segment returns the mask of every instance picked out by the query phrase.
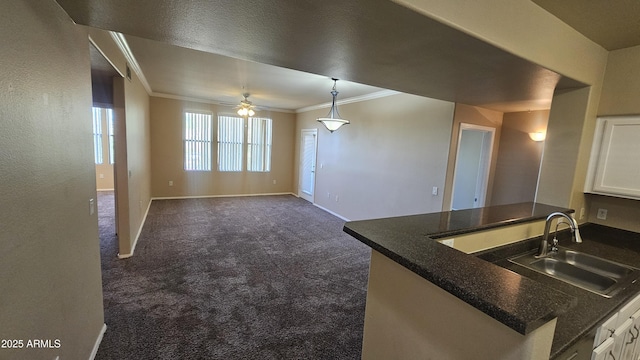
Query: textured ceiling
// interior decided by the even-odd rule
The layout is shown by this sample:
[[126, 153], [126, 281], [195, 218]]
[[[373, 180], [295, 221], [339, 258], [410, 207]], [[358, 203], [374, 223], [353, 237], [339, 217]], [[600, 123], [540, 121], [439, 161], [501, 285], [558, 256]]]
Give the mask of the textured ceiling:
[[[327, 77], [283, 68], [175, 46], [159, 42], [127, 35], [126, 39], [132, 52], [140, 65], [151, 88], [156, 93], [187, 97], [212, 101], [224, 104], [237, 105], [242, 98], [241, 94], [246, 92], [252, 95], [248, 98], [256, 105], [276, 109], [292, 110], [331, 101], [330, 92], [334, 83]], [[338, 99], [358, 97], [384, 90], [383, 89], [340, 80], [337, 84]]]
[[613, 50], [640, 45], [640, 1], [635, 0], [533, 0], [531, 0], [593, 41], [608, 50]]
[[93, 75], [103, 77], [108, 77], [119, 76], [118, 72], [114, 68], [96, 48], [91, 44], [90, 48], [91, 70]]
[[[341, 0], [288, 0], [265, 2], [238, 0], [231, 2], [221, 0], [182, 2], [166, 0], [132, 2], [125, 0], [57, 0], [77, 23], [220, 55], [311, 73], [443, 100], [453, 101], [505, 111], [548, 108], [555, 88], [570, 88], [584, 85], [515, 56], [388, 0], [355, 0], [346, 2]], [[244, 86], [254, 89], [251, 78]], [[175, 85], [186, 89], [190, 85]]]

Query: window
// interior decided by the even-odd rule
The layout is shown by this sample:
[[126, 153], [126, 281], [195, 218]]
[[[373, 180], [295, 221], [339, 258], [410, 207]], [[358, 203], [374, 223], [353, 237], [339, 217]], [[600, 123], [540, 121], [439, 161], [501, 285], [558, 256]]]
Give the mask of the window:
[[218, 170], [226, 172], [229, 171], [242, 171], [242, 157], [244, 138], [244, 119], [240, 117], [228, 116], [218, 116]]
[[103, 164], [103, 153], [102, 130], [102, 109], [97, 107], [92, 107], [93, 119], [93, 127], [94, 149], [94, 156], [95, 164]]
[[114, 164], [115, 162], [114, 152], [115, 136], [114, 127], [113, 110], [111, 109], [106, 109], [107, 119], [107, 128], [109, 147], [109, 160], [110, 164]]
[[248, 135], [247, 166], [247, 171], [264, 172], [269, 172], [271, 163], [271, 150], [272, 128], [272, 120], [267, 118], [249, 118]]
[[212, 132], [212, 115], [205, 113], [185, 112], [184, 153], [184, 169], [187, 171], [211, 171], [211, 154]]

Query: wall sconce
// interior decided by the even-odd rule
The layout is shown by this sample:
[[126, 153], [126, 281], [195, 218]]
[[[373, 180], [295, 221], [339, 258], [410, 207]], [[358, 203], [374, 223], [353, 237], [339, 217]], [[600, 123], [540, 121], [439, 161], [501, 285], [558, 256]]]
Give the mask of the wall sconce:
[[540, 132], [535, 132], [529, 133], [529, 137], [534, 141], [539, 142], [544, 141], [546, 137], [546, 132], [538, 131]]

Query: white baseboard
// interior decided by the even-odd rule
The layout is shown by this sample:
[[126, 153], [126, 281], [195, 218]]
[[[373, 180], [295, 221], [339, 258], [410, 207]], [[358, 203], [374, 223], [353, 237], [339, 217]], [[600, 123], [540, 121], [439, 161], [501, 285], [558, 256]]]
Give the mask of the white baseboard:
[[267, 193], [245, 194], [240, 194], [218, 195], [204, 195], [186, 196], [164, 197], [153, 197], [152, 200], [173, 200], [186, 199], [209, 198], [217, 198], [240, 197], [266, 196], [288, 195], [292, 195], [297, 196], [291, 192], [284, 192], [282, 193]]
[[94, 344], [94, 346], [90, 355], [89, 360], [94, 360], [99, 348], [99, 347], [107, 328], [106, 324], [103, 324], [103, 325], [99, 334]]
[[315, 203], [313, 203], [313, 205], [321, 209], [326, 212], [330, 213], [330, 214], [339, 218], [345, 221], [352, 221], [346, 218], [341, 215], [334, 212]]
[[97, 192], [103, 192], [110, 191], [114, 191], [113, 187], [112, 189], [96, 189]]
[[126, 254], [119, 254], [117, 255], [119, 259], [125, 259], [133, 256], [135, 248], [146, 221], [147, 215], [148, 215], [153, 198], [152, 197], [149, 202], [141, 223], [141, 224], [138, 230], [131, 249], [131, 252]]

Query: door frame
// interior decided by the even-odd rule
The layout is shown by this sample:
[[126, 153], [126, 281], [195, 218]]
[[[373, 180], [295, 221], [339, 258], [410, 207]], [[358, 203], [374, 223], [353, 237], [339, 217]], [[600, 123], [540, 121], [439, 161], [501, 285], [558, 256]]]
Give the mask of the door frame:
[[[488, 190], [488, 182], [491, 169], [491, 163], [492, 159], [496, 128], [472, 124], [466, 123], [460, 123], [456, 153], [456, 160], [454, 166], [454, 170], [452, 186], [451, 201], [451, 209], [452, 211], [455, 197], [455, 188], [457, 173], [457, 168], [463, 131], [474, 131], [483, 132], [485, 135], [489, 134], [489, 141], [488, 145], [483, 146], [480, 161], [478, 173], [476, 177], [476, 195], [477, 201], [474, 202], [474, 208], [483, 207], [485, 206], [487, 190]], [[485, 140], [483, 138], [483, 145]]]
[[[318, 129], [301, 129], [299, 156], [298, 188], [298, 197], [302, 198], [315, 204], [315, 192], [316, 178], [315, 173], [317, 161], [318, 132]], [[312, 194], [306, 194], [302, 189], [302, 184], [304, 165], [304, 138], [305, 134], [312, 134], [315, 140], [314, 143], [314, 152], [312, 162], [312, 171], [313, 175], [312, 184]]]

